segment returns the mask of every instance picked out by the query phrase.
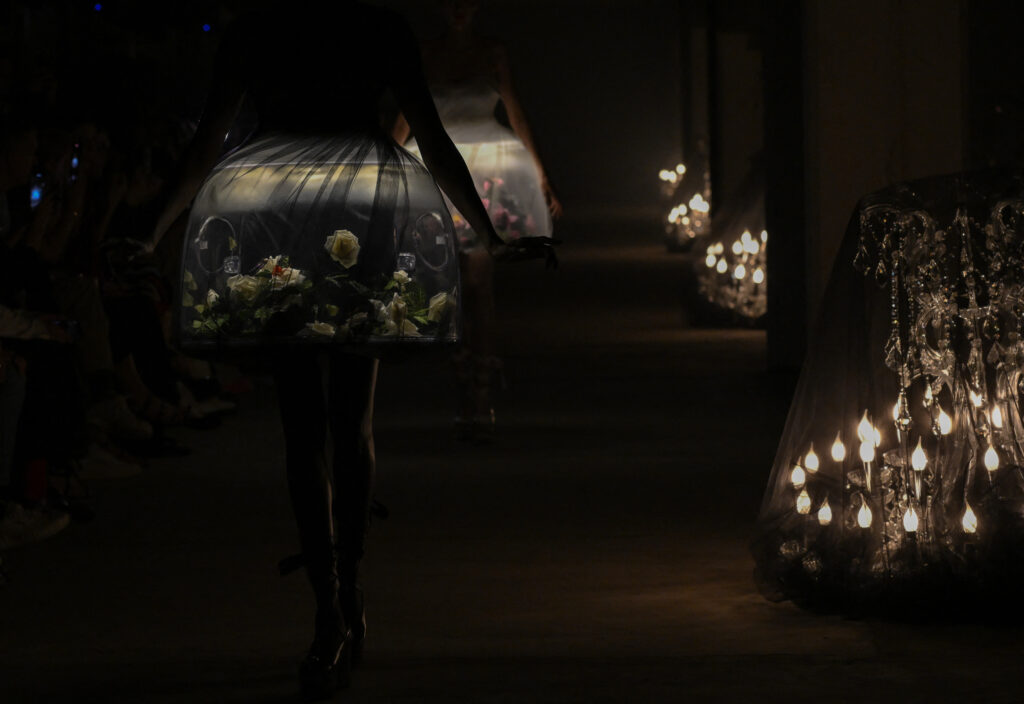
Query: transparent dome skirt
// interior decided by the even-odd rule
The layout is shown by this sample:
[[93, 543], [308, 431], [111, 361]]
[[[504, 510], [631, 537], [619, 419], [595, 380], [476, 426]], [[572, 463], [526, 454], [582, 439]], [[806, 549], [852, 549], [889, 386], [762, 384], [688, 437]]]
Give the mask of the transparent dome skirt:
[[455, 229], [442, 196], [429, 173], [415, 158], [383, 137], [353, 136], [299, 136], [270, 134], [231, 154], [216, 166], [199, 191], [189, 217], [182, 263], [182, 297], [177, 328], [183, 347], [192, 350], [290, 345], [337, 346], [354, 350], [453, 342], [457, 339], [459, 292]]
[[1024, 581], [1024, 436], [1021, 411], [1022, 375], [1024, 371], [1024, 186], [1016, 172], [990, 171], [914, 181], [866, 196], [853, 214], [829, 282], [770, 476], [753, 543], [759, 586], [770, 599], [790, 599], [807, 606], [843, 610], [891, 611], [919, 617], [986, 609], [997, 603], [1015, 602]]

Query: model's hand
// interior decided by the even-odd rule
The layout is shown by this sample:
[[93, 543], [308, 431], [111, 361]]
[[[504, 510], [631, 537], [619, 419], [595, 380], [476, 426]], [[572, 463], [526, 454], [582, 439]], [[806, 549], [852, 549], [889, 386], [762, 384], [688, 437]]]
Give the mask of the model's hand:
[[520, 237], [499, 245], [490, 251], [497, 261], [519, 261], [543, 258], [548, 268], [557, 268], [558, 262], [554, 247], [559, 241], [549, 237]]
[[553, 189], [548, 180], [544, 178], [541, 183], [541, 187], [547, 203], [550, 213], [553, 218], [560, 218], [563, 212], [563, 208]]

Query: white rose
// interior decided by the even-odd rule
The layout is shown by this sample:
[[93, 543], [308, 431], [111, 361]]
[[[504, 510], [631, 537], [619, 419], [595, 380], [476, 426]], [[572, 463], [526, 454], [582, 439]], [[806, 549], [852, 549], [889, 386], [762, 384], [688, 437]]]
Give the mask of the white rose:
[[227, 279], [227, 286], [233, 297], [237, 297], [244, 302], [251, 302], [258, 294], [260, 290], [260, 284], [258, 280], [255, 276], [243, 275], [235, 275]]
[[402, 285], [406, 284], [412, 279], [407, 272], [403, 270], [399, 270], [393, 273], [393, 279], [397, 282]]
[[279, 266], [279, 262], [281, 258], [281, 255], [266, 258], [261, 267], [261, 271], [273, 275], [275, 269]]
[[387, 316], [394, 323], [399, 324], [406, 318], [407, 312], [407, 304], [400, 295], [396, 293], [387, 307]]
[[220, 297], [214, 289], [209, 289], [206, 299], [206, 303], [208, 307], [212, 307], [218, 302]]
[[276, 290], [289, 286], [297, 286], [302, 284], [306, 279], [305, 275], [298, 269], [284, 267], [279, 274], [272, 275], [272, 288]]
[[336, 230], [333, 234], [327, 237], [325, 244], [325, 248], [332, 258], [346, 268], [352, 267], [357, 261], [360, 249], [360, 245], [357, 237], [351, 232], [347, 230]]
[[440, 321], [454, 303], [454, 297], [446, 292], [442, 291], [431, 297], [428, 304], [428, 311], [427, 318], [429, 321], [436, 322]]
[[421, 336], [416, 325], [412, 321], [404, 320], [399, 324], [391, 320], [386, 320], [383, 336], [394, 336], [398, 335], [402, 336], [417, 337]]
[[307, 327], [315, 333], [325, 336], [332, 337], [336, 334], [336, 329], [332, 324], [320, 321], [315, 321], [315, 322], [307, 324]]

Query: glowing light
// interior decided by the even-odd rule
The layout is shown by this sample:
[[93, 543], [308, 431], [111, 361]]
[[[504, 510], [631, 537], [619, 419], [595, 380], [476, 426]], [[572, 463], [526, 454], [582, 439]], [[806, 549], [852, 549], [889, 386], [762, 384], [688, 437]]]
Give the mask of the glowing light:
[[659, 173], [659, 178], [663, 181], [669, 182], [674, 180], [672, 172], [663, 168]]
[[882, 441], [881, 432], [876, 426], [873, 430], [874, 443], [876, 447], [880, 447]]
[[938, 419], [938, 424], [941, 434], [945, 436], [951, 432], [953, 424], [952, 419], [940, 407]]
[[757, 268], [754, 272], [752, 277], [754, 284], [760, 284], [764, 282], [765, 278], [765, 274], [762, 268]]
[[810, 512], [811, 506], [811, 499], [809, 494], [806, 489], [803, 489], [798, 496], [796, 500], [796, 509], [799, 514], [806, 515]]
[[812, 443], [804, 461], [804, 465], [809, 472], [813, 473], [819, 470], [820, 463], [819, 458], [815, 452]]
[[708, 213], [710, 210], [710, 205], [699, 192], [693, 196], [689, 202], [690, 209], [701, 213]]
[[983, 404], [983, 400], [982, 396], [972, 389], [970, 392], [970, 398], [971, 402], [976, 408], [980, 408]]
[[997, 453], [993, 446], [990, 443], [984, 457], [984, 463], [988, 472], [995, 472], [999, 467], [999, 458]]
[[752, 236], [749, 230], [745, 230], [741, 236], [741, 241], [744, 245], [752, 241]]
[[830, 525], [832, 518], [832, 512], [827, 497], [826, 497], [817, 514], [820, 525], [825, 526]]
[[918, 443], [912, 454], [911, 461], [912, 467], [914, 470], [919, 472], [924, 470], [927, 464], [927, 456], [922, 446], [922, 441], [920, 437]]
[[761, 235], [761, 239], [762, 243], [766, 243], [768, 238], [768, 234], [766, 230], [762, 230]]
[[713, 254], [708, 254], [706, 260], [706, 266], [709, 268], [714, 268], [717, 262], [717, 257]]
[[1000, 429], [1003, 427], [1003, 418], [1001, 410], [999, 406], [995, 405], [992, 409], [991, 414], [991, 418], [993, 426]]
[[929, 382], [926, 386], [924, 397], [924, 403], [925, 407], [930, 407], [934, 400], [934, 398], [931, 384]]
[[802, 467], [795, 465], [791, 471], [790, 480], [795, 489], [800, 489], [805, 485], [806, 479], [806, 475]]
[[207, 23], [202, 25], [202, 31], [207, 32], [211, 31], [211, 25]]
[[904, 514], [903, 521], [904, 528], [907, 533], [913, 533], [917, 531], [919, 524], [919, 519], [915, 510], [911, 505]]
[[965, 511], [963, 515], [961, 523], [965, 533], [972, 534], [976, 533], [978, 526], [978, 519], [969, 503], [965, 501]]
[[743, 250], [743, 246], [741, 242], [737, 240], [733, 243], [732, 248], [732, 252], [736, 255], [742, 254]]
[[892, 413], [892, 417], [894, 421], [898, 421], [900, 412], [899, 402], [893, 405]]
[[721, 255], [724, 251], [724, 244], [721, 242], [719, 242], [714, 245], [714, 254]]
[[873, 427], [868, 418], [868, 414], [866, 410], [858, 426], [857, 435], [858, 433], [858, 439], [863, 442], [874, 436], [873, 435]]
[[675, 169], [676, 173], [680, 175], [684, 175], [686, 172], [686, 166], [682, 163], [678, 163]]
[[725, 259], [720, 259], [716, 267], [716, 271], [723, 274], [728, 270], [728, 265]]
[[859, 455], [862, 462], [869, 463], [874, 461], [875, 457], [875, 444], [870, 440], [865, 440], [860, 444], [859, 451]]
[[683, 216], [681, 220], [682, 224], [685, 225], [689, 225], [691, 221], [689, 217], [690, 216]]
[[98, 3], [97, 2], [94, 6], [94, 10], [98, 12], [102, 10], [102, 4]]
[[872, 521], [872, 513], [866, 502], [862, 498], [862, 504], [857, 516], [858, 525], [862, 528], [870, 528]]
[[742, 280], [746, 275], [746, 268], [741, 264], [736, 266], [734, 271], [734, 275], [737, 280]]
[[846, 453], [845, 445], [842, 443], [840, 434], [838, 431], [834, 442], [831, 447], [831, 455], [833, 460], [837, 462], [841, 462], [845, 459]]

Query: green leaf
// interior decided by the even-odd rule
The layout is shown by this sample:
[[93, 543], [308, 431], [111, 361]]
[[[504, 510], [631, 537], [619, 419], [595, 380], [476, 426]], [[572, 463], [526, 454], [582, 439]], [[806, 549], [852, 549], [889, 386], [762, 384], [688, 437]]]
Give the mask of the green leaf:
[[195, 305], [193, 297], [190, 293], [184, 293], [182, 301], [182, 305], [185, 307], [191, 307]]

